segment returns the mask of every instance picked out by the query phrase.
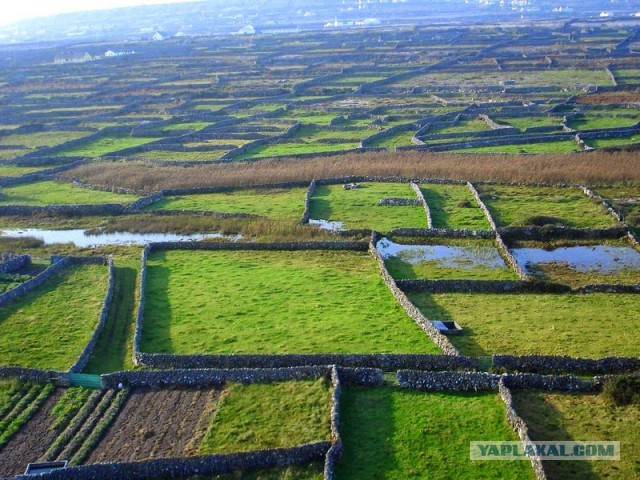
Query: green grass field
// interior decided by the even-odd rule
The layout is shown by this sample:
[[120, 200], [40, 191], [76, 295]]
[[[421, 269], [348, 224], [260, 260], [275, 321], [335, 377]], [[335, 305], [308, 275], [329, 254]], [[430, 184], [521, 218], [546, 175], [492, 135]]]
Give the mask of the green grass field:
[[581, 150], [577, 143], [571, 140], [560, 141], [509, 145], [505, 145], [482, 147], [478, 147], [454, 150], [451, 152], [468, 153], [494, 153], [517, 154], [533, 154], [556, 153], [567, 153], [576, 152]]
[[439, 350], [397, 303], [382, 281], [374, 260], [365, 252], [300, 251], [296, 252], [210, 251], [168, 251], [152, 253], [148, 262], [147, 283], [147, 299], [145, 308], [142, 351], [187, 354], [206, 353], [342, 353], [413, 352], [434, 353]]
[[523, 131], [528, 128], [543, 126], [561, 126], [562, 117], [543, 116], [539, 117], [498, 117], [493, 120], [500, 124], [510, 125]]
[[54, 131], [46, 131], [27, 134], [18, 134], [0, 137], [0, 145], [20, 145], [28, 148], [49, 147], [59, 145], [68, 141], [79, 139], [91, 134], [92, 132], [55, 131]]
[[360, 141], [351, 141], [339, 143], [329, 143], [323, 144], [312, 141], [304, 141], [293, 143], [282, 142], [259, 146], [247, 150], [239, 159], [249, 159], [251, 158], [288, 156], [313, 153], [333, 152], [337, 151], [350, 150], [359, 148]]
[[379, 199], [389, 197], [416, 198], [415, 193], [408, 184], [380, 183], [362, 183], [360, 189], [344, 190], [342, 185], [324, 185], [318, 186], [310, 202], [310, 218], [343, 222], [345, 228], [354, 229], [374, 229], [378, 231], [385, 232], [394, 228], [407, 227], [426, 228], [426, 216], [423, 208], [419, 206], [378, 206]]
[[108, 271], [106, 267], [97, 265], [74, 265], [41, 287], [15, 302], [0, 308], [0, 364], [49, 369], [66, 370], [73, 364], [84, 348], [95, 328], [105, 295], [108, 281]]
[[[387, 147], [408, 146], [412, 145], [412, 139], [416, 132], [415, 130], [405, 131], [397, 132], [388, 136], [379, 139], [373, 142], [370, 146], [375, 147]], [[371, 133], [374, 134], [373, 130]]]
[[76, 146], [63, 149], [62, 151], [57, 152], [52, 156], [78, 156], [95, 158], [125, 149], [135, 147], [159, 140], [156, 138], [134, 137], [129, 136], [114, 136], [110, 137], [105, 137], [93, 140], [81, 145]]
[[100, 374], [120, 371], [133, 368], [132, 354], [133, 350], [133, 338], [135, 327], [135, 315], [137, 311], [137, 304], [139, 285], [140, 255], [141, 247], [119, 247], [109, 253], [114, 255], [114, 291], [108, 319], [84, 371], [88, 373]]
[[486, 218], [474, 199], [469, 189], [466, 185], [447, 184], [422, 184], [421, 190], [429, 207], [434, 228], [487, 230], [491, 228]]
[[16, 165], [9, 164], [7, 165], [0, 165], [0, 177], [15, 177], [24, 175], [30, 173], [48, 168], [48, 167], [39, 166], [35, 167], [24, 167]]
[[460, 293], [438, 294], [419, 293], [410, 295], [411, 299], [430, 320], [454, 320], [464, 328], [464, 334], [450, 337], [453, 344], [461, 350], [463, 354], [474, 356], [489, 355], [493, 353], [521, 355], [530, 354], [561, 355], [592, 358], [616, 355], [623, 356], [639, 356], [640, 350], [635, 339], [640, 332], [640, 326], [636, 320], [636, 313], [640, 307], [640, 297], [633, 294], [472, 294]]
[[172, 197], [167, 197], [149, 207], [150, 210], [189, 210], [255, 214], [281, 220], [300, 221], [304, 211], [305, 188], [292, 188], [288, 189], [240, 190], [224, 193], [201, 194]]
[[227, 385], [218, 402], [207, 432], [201, 443], [199, 454], [226, 453], [274, 448], [283, 448], [299, 446], [307, 443], [330, 440], [331, 428], [331, 418], [330, 409], [331, 395], [326, 379], [246, 384], [231, 383]]
[[589, 146], [595, 148], [601, 148], [618, 146], [625, 145], [635, 144], [640, 143], [640, 134], [635, 135], [624, 137], [612, 138], [590, 139], [585, 140], [585, 143]]
[[85, 188], [75, 187], [71, 184], [53, 181], [43, 181], [39, 182], [6, 187], [0, 193], [0, 205], [27, 205], [34, 206], [80, 204], [98, 204], [103, 203], [126, 204], [131, 203], [139, 198], [133, 195], [113, 193]]
[[624, 215], [626, 223], [636, 228], [640, 227], [640, 187], [636, 186], [614, 186], [610, 187], [597, 188], [596, 192], [612, 202]]
[[149, 150], [129, 157], [130, 160], [162, 160], [172, 162], [191, 162], [214, 161], [219, 160], [221, 156], [227, 153], [229, 150], [220, 149], [222, 150], [196, 151], [190, 151], [184, 152], [178, 151], [156, 150]]
[[565, 188], [512, 186], [484, 185], [478, 188], [482, 198], [498, 226], [520, 226], [533, 225], [541, 223], [536, 217], [554, 217], [554, 223], [558, 223], [568, 227], [583, 228], [606, 228], [614, 225], [615, 221], [597, 201], [590, 199], [580, 190], [576, 188]]
[[517, 437], [507, 422], [504, 405], [498, 396], [492, 393], [477, 394], [427, 393], [387, 387], [361, 389], [355, 388], [343, 389], [341, 399], [340, 431], [343, 441], [344, 453], [336, 471], [336, 478], [340, 480], [394, 479], [401, 480], [410, 478], [449, 479], [534, 479], [531, 463], [522, 461], [470, 461], [469, 456], [469, 442], [487, 440], [516, 441]]
[[585, 116], [576, 118], [571, 120], [566, 124], [571, 128], [577, 130], [605, 129], [629, 127], [636, 124], [639, 120], [631, 118], [604, 116], [590, 116]]
[[545, 461], [544, 466], [550, 480], [573, 478], [592, 480], [609, 478], [628, 479], [637, 478], [640, 458], [640, 431], [637, 427], [640, 421], [640, 405], [615, 406], [600, 394], [527, 392], [519, 391], [514, 394], [515, 409], [527, 423], [532, 441], [619, 441], [621, 450], [620, 461]]

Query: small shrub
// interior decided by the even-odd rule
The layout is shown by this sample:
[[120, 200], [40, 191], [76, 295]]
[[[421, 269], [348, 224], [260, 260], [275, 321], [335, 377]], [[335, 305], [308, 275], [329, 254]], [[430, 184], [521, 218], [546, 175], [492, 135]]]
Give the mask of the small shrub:
[[526, 219], [524, 223], [529, 226], [540, 226], [540, 227], [548, 225], [563, 225], [567, 222], [564, 219], [557, 217], [541, 215], [535, 215], [537, 216], [532, 216]]
[[637, 374], [633, 375], [629, 375], [614, 377], [606, 381], [603, 388], [603, 393], [614, 405], [619, 406], [632, 405], [630, 404], [640, 405], [640, 375]]
[[472, 206], [471, 202], [467, 200], [462, 200], [457, 203], [457, 207], [464, 208], [471, 208]]

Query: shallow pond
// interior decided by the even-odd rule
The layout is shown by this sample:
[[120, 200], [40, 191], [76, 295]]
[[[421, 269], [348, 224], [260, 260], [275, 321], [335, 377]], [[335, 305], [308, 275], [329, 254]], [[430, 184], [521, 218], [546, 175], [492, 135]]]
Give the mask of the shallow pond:
[[398, 244], [384, 237], [378, 242], [377, 247], [384, 259], [391, 257], [396, 257], [405, 262], [413, 265], [425, 262], [435, 262], [444, 267], [473, 269], [482, 268], [495, 269], [506, 268], [504, 261], [499, 254], [497, 248], [489, 246], [457, 246], [435, 245], [410, 245]]
[[318, 226], [321, 229], [336, 231], [340, 231], [344, 230], [344, 226], [343, 222], [337, 221], [332, 221], [320, 219], [309, 219], [309, 224]]
[[532, 265], [550, 263], [560, 263], [567, 264], [571, 269], [582, 272], [596, 271], [602, 273], [614, 273], [624, 269], [640, 269], [640, 253], [631, 247], [610, 246], [600, 245], [598, 246], [580, 246], [556, 248], [552, 250], [529, 248], [516, 248], [511, 251], [517, 262], [527, 270]]
[[224, 236], [218, 233], [212, 234], [183, 234], [161, 233], [141, 233], [121, 232], [93, 234], [89, 235], [83, 229], [59, 230], [25, 229], [3, 229], [0, 233], [0, 237], [32, 237], [43, 240], [47, 244], [73, 243], [76, 246], [81, 248], [109, 245], [144, 245], [153, 242], [181, 242], [202, 240], [208, 238], [220, 238]]

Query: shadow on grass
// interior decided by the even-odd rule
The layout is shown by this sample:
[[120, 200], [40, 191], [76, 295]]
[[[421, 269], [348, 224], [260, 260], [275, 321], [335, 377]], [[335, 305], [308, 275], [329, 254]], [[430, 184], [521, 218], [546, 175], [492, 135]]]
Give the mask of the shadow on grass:
[[[143, 324], [143, 330], [141, 351], [151, 353], [174, 353], [171, 335], [171, 328], [172, 312], [169, 297], [170, 268], [151, 263], [147, 266], [146, 287], [146, 301]], [[153, 254], [153, 262], [163, 261], [165, 257], [165, 252], [158, 252]]]
[[107, 321], [92, 355], [84, 371], [88, 373], [94, 373], [99, 374], [124, 370], [131, 365], [132, 352], [128, 341], [134, 328], [135, 294], [137, 272], [135, 268], [125, 267], [114, 267], [114, 292]]
[[455, 228], [450, 226], [449, 221], [450, 215], [446, 212], [445, 207], [447, 200], [445, 196], [440, 193], [428, 188], [421, 188], [421, 190], [429, 207], [432, 219], [433, 228]]
[[402, 279], [417, 279], [421, 278], [416, 270], [415, 271], [414, 265], [404, 261], [396, 257], [390, 257], [385, 260], [385, 264], [389, 272], [393, 278], [397, 280]]
[[[545, 400], [541, 392], [515, 393], [514, 398], [514, 406], [519, 415], [524, 419], [528, 426], [530, 436], [533, 441], [584, 441], [590, 439], [574, 438], [564, 430], [564, 425], [570, 420], [563, 417], [561, 413], [549, 402]], [[558, 480], [573, 478], [584, 480], [596, 480], [600, 477], [596, 474], [588, 461], [547, 461], [542, 462], [549, 479]]]
[[330, 201], [326, 197], [330, 197], [330, 192], [327, 186], [318, 186], [310, 200], [309, 208], [310, 206], [310, 219], [317, 219], [330, 220], [333, 213], [333, 209]]
[[[445, 321], [457, 321], [454, 315], [444, 307], [436, 302], [432, 294], [425, 293], [423, 294], [413, 294], [409, 295], [410, 300], [414, 303], [427, 318], [432, 321], [436, 320]], [[485, 349], [474, 340], [476, 335], [473, 329], [466, 325], [462, 324], [463, 332], [461, 335], [454, 335], [448, 337], [453, 345], [460, 350], [463, 355], [474, 356], [487, 356], [491, 354], [484, 350]], [[481, 311], [477, 314], [481, 315]]]
[[387, 478], [387, 473], [393, 471], [396, 467], [393, 440], [395, 429], [393, 418], [393, 388], [349, 388], [342, 390], [340, 410], [340, 431], [343, 442], [343, 455], [336, 469], [336, 477], [342, 480], [349, 479], [355, 479], [362, 480]]

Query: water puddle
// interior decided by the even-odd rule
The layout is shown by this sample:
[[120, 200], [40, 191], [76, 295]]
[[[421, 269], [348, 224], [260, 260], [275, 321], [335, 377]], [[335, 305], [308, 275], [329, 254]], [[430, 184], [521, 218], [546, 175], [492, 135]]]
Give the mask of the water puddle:
[[[5, 229], [0, 232], [0, 237], [33, 237], [43, 240], [46, 245], [65, 243], [72, 243], [76, 246], [81, 248], [111, 245], [145, 245], [152, 242], [180, 242], [197, 241], [210, 238], [221, 238], [226, 236], [218, 233], [210, 234], [184, 234], [162, 233], [139, 233], [123, 232], [88, 234], [83, 229], [61, 230], [21, 229]], [[235, 240], [239, 237], [227, 237]]]
[[443, 267], [454, 268], [464, 268], [468, 269], [485, 268], [491, 269], [506, 268], [504, 261], [496, 248], [488, 246], [457, 246], [435, 245], [409, 245], [397, 244], [386, 238], [382, 238], [376, 246], [385, 260], [390, 257], [396, 257], [406, 263], [414, 265], [425, 262], [436, 262]]
[[538, 264], [551, 263], [560, 263], [567, 264], [569, 268], [581, 272], [596, 271], [602, 273], [614, 273], [624, 269], [640, 269], [640, 253], [630, 247], [608, 246], [602, 245], [598, 246], [585, 246], [563, 247], [550, 250], [527, 248], [517, 248], [510, 250], [517, 261], [528, 271], [530, 266]]
[[309, 219], [309, 224], [318, 226], [321, 229], [329, 230], [334, 231], [341, 231], [345, 230], [343, 222], [337, 221], [332, 221], [320, 219]]

